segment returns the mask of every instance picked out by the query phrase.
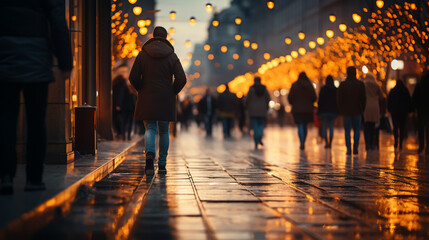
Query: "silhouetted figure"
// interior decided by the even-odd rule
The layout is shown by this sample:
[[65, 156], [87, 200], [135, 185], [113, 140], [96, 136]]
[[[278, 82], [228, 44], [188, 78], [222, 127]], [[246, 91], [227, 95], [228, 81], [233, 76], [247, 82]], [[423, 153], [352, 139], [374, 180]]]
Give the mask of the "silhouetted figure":
[[209, 89], [207, 89], [206, 92], [205, 96], [202, 98], [198, 104], [198, 111], [204, 120], [204, 124], [206, 133], [206, 136], [212, 136], [212, 130], [214, 114], [216, 109], [216, 101], [214, 97], [212, 95]]
[[412, 111], [411, 102], [411, 97], [409, 91], [401, 80], [396, 80], [396, 86], [389, 92], [387, 100], [387, 106], [392, 118], [394, 139], [394, 147], [397, 148], [402, 149], [402, 145], [405, 135], [405, 127], [407, 115]]
[[166, 173], [166, 159], [168, 154], [169, 140], [169, 122], [176, 120], [176, 96], [186, 84], [186, 76], [179, 59], [174, 52], [174, 49], [170, 42], [166, 39], [167, 35], [166, 29], [158, 26], [153, 30], [153, 38], [149, 40], [143, 45], [142, 50], [137, 56], [131, 71], [130, 76], [131, 83], [138, 92], [135, 114], [135, 121], [143, 120], [145, 124], [146, 134], [146, 166], [145, 168], [146, 174], [154, 174], [155, 142], [158, 130], [159, 136], [159, 160], [158, 162], [159, 172]]
[[113, 80], [112, 89], [112, 98], [113, 110], [112, 114], [113, 118], [113, 125], [118, 137], [121, 136], [124, 140], [128, 139], [129, 141], [131, 138], [131, 134], [133, 123], [133, 119], [135, 107], [136, 97], [134, 91], [129, 84], [129, 81], [122, 76], [123, 75], [119, 75]]
[[268, 108], [269, 106], [270, 96], [267, 90], [265, 85], [262, 85], [260, 77], [255, 77], [254, 81], [254, 85], [252, 85], [249, 89], [246, 101], [251, 122], [251, 126], [253, 131], [254, 142], [255, 150], [257, 150], [259, 144], [263, 146], [262, 140]]
[[282, 127], [284, 126], [284, 124], [286, 116], [285, 105], [282, 103], [280, 103], [280, 106], [278, 110], [277, 111], [277, 118], [279, 126]]
[[192, 109], [193, 111], [193, 105], [191, 100], [189, 96], [186, 96], [184, 100], [181, 103], [181, 111], [182, 109], [180, 122], [181, 124], [181, 128], [185, 130], [187, 130], [188, 129], [190, 120], [193, 118], [193, 114]]
[[352, 154], [350, 134], [352, 126], [353, 127], [354, 137], [353, 154], [357, 155], [358, 151], [360, 135], [360, 131], [362, 119], [362, 115], [365, 109], [366, 99], [365, 86], [363, 82], [357, 80], [355, 67], [347, 67], [347, 77], [345, 81], [341, 83], [338, 89], [337, 98], [337, 104], [340, 114], [343, 115], [343, 119], [345, 132], [345, 139], [347, 150], [347, 156]]
[[[318, 105], [318, 113], [322, 123], [322, 137], [325, 141], [325, 148], [331, 148], [333, 138], [334, 134], [334, 126], [335, 120], [338, 114], [337, 99], [336, 101], [337, 95], [337, 89], [334, 83], [333, 77], [329, 75], [326, 79], [326, 83], [321, 89], [319, 94]], [[329, 131], [329, 137], [327, 136]]]
[[218, 101], [217, 106], [218, 104], [219, 117], [221, 118], [223, 129], [223, 133], [225, 138], [230, 138], [231, 136], [231, 129], [233, 128], [234, 124], [234, 120], [237, 108], [237, 104], [238, 104], [237, 98], [234, 94], [229, 91], [229, 88], [226, 84], [226, 88], [225, 91], [220, 94], [218, 98]]
[[[416, 84], [413, 94], [412, 98], [412, 102], [417, 111], [418, 127], [418, 132], [419, 146], [418, 153], [422, 153], [425, 148], [425, 154], [429, 154], [429, 74], [427, 71], [422, 77], [421, 81]], [[426, 138], [426, 144], [424, 143]]]
[[372, 73], [367, 73], [364, 81], [366, 98], [366, 104], [364, 112], [364, 129], [365, 145], [367, 151], [376, 149], [376, 143], [378, 143], [377, 137], [378, 137], [377, 129], [381, 118], [380, 103], [384, 97], [380, 87], [377, 83], [375, 77]]
[[245, 134], [246, 130], [246, 120], [247, 116], [246, 111], [246, 105], [244, 97], [240, 97], [242, 98], [238, 98], [238, 108], [237, 117], [239, 130], [240, 130], [242, 134]]
[[48, 85], [55, 80], [52, 69], [53, 63], [53, 54], [58, 58], [58, 66], [62, 73], [62, 80], [69, 78], [72, 67], [72, 59], [70, 37], [65, 18], [65, 10], [64, 1], [48, 0], [28, 0], [10, 1], [2, 1], [0, 9], [0, 24], [1, 28], [0, 39], [0, 150], [0, 175], [2, 184], [0, 192], [4, 194], [13, 194], [13, 179], [15, 175], [17, 162], [16, 141], [17, 124], [20, 104], [20, 93], [23, 91], [27, 122], [26, 165], [27, 182], [24, 190], [29, 191], [46, 189], [42, 178], [43, 172], [43, 165], [46, 153], [46, 123], [45, 119], [48, 95]]
[[310, 81], [304, 71], [299, 74], [298, 80], [294, 83], [293, 83], [288, 96], [288, 100], [292, 107], [292, 112], [295, 122], [298, 126], [298, 133], [300, 141], [300, 149], [304, 150], [305, 146], [305, 142], [307, 134], [307, 124], [314, 121], [314, 104], [317, 99], [316, 93], [312, 83]]

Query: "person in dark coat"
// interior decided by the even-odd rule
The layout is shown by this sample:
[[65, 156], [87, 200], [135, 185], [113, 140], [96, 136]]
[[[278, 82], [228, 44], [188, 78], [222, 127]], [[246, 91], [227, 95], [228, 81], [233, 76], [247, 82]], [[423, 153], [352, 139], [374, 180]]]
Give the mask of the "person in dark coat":
[[119, 76], [115, 77], [112, 83], [112, 109], [113, 127], [117, 135], [118, 136], [122, 136], [124, 135], [124, 131], [122, 128], [124, 120], [123, 117], [122, 113], [124, 105], [124, 101], [126, 90], [126, 79], [121, 75], [117, 75]]
[[[429, 72], [426, 72], [422, 77], [421, 81], [416, 85], [413, 94], [412, 99], [413, 107], [417, 110], [418, 130], [419, 147], [418, 151], [419, 155], [424, 149], [426, 154], [429, 154], [429, 93]], [[426, 138], [426, 144], [424, 143]]]
[[262, 140], [265, 124], [270, 98], [270, 96], [265, 85], [262, 85], [260, 77], [255, 77], [254, 81], [254, 85], [252, 85], [249, 89], [246, 101], [251, 122], [251, 126], [253, 131], [254, 142], [255, 150], [257, 150], [259, 144], [263, 146]]
[[305, 142], [307, 134], [307, 124], [314, 121], [314, 104], [317, 99], [316, 93], [312, 83], [308, 78], [304, 71], [299, 74], [298, 80], [294, 83], [293, 83], [288, 96], [288, 100], [292, 107], [292, 112], [295, 122], [298, 126], [298, 133], [300, 141], [300, 149], [304, 150], [305, 146]]
[[394, 147], [397, 148], [402, 149], [402, 144], [404, 139], [405, 133], [405, 126], [406, 120], [408, 113], [410, 113], [412, 109], [411, 104], [411, 97], [409, 91], [401, 80], [396, 80], [396, 86], [389, 92], [387, 100], [387, 108], [391, 115], [393, 125], [394, 143]]
[[358, 150], [360, 135], [360, 131], [363, 113], [365, 109], [366, 103], [366, 97], [365, 86], [363, 82], [357, 80], [355, 67], [347, 67], [347, 77], [345, 81], [341, 83], [338, 89], [337, 98], [337, 104], [340, 114], [343, 115], [343, 119], [345, 132], [345, 139], [347, 150], [347, 156], [352, 154], [350, 134], [352, 126], [353, 127], [354, 137], [353, 154], [358, 155]]
[[[318, 115], [320, 116], [322, 123], [322, 136], [325, 141], [325, 148], [331, 148], [331, 146], [334, 134], [334, 126], [335, 120], [338, 114], [338, 109], [336, 100], [337, 96], [337, 89], [335, 85], [334, 86], [334, 81], [331, 75], [327, 76], [325, 85], [321, 89], [319, 94], [318, 105]], [[329, 130], [329, 138], [328, 135], [328, 128]]]
[[0, 6], [0, 130], [0, 175], [2, 184], [0, 192], [6, 194], [13, 194], [13, 179], [15, 175], [17, 162], [16, 143], [17, 124], [20, 104], [20, 93], [23, 92], [25, 103], [27, 123], [26, 162], [26, 172], [27, 180], [25, 190], [30, 191], [46, 189], [42, 178], [43, 172], [43, 164], [46, 153], [46, 111], [48, 95], [48, 85], [55, 80], [53, 72], [53, 55], [58, 59], [58, 66], [62, 73], [62, 80], [69, 79], [72, 66], [72, 57], [70, 36], [65, 17], [65, 8], [64, 1], [58, 0], [2, 0]]
[[229, 91], [229, 87], [226, 84], [226, 88], [224, 92], [223, 92], [219, 95], [217, 105], [219, 113], [219, 117], [221, 118], [223, 129], [223, 133], [225, 138], [230, 138], [231, 136], [231, 129], [233, 128], [235, 115], [237, 110], [238, 99], [237, 98], [234, 94]]
[[207, 89], [206, 92], [205, 96], [202, 98], [198, 104], [198, 110], [199, 114], [201, 114], [204, 120], [204, 124], [206, 132], [206, 136], [212, 136], [212, 128], [214, 115], [216, 108], [216, 101], [212, 95], [211, 94], [210, 89]]
[[146, 165], [145, 170], [147, 174], [154, 174], [155, 140], [158, 129], [159, 135], [159, 152], [158, 171], [162, 173], [166, 173], [166, 158], [168, 153], [169, 141], [169, 122], [176, 121], [176, 96], [182, 90], [186, 83], [186, 76], [179, 59], [174, 52], [174, 48], [166, 38], [168, 33], [165, 28], [157, 26], [153, 32], [153, 38], [148, 40], [143, 46], [141, 51], [136, 58], [130, 74], [130, 81], [133, 87], [138, 91], [138, 95], [135, 110], [135, 120], [139, 121], [143, 120], [145, 124], [146, 134]]
[[367, 73], [364, 81], [366, 97], [366, 104], [363, 117], [364, 123], [364, 130], [365, 146], [367, 151], [376, 149], [378, 145], [378, 140], [379, 134], [376, 126], [379, 125], [380, 120], [381, 116], [380, 103], [384, 97], [380, 87], [377, 83], [375, 77], [372, 73]]

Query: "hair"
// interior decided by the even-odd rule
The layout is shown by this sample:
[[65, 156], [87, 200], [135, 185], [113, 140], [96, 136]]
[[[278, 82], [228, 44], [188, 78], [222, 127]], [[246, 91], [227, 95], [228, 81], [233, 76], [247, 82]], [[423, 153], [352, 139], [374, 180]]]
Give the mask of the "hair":
[[356, 75], [357, 75], [356, 68], [352, 66], [351, 66], [347, 68], [347, 77], [350, 78], [357, 78]]
[[154, 28], [153, 33], [153, 37], [166, 38], [167, 38], [167, 31], [164, 27], [158, 26]]
[[261, 82], [261, 78], [258, 76], [257, 75], [254, 79], [254, 83], [256, 84], [260, 84]]
[[334, 80], [332, 76], [330, 75], [329, 74], [326, 78], [325, 83], [325, 85], [334, 85]]
[[306, 80], [309, 81], [309, 79], [306, 74], [305, 72], [302, 72], [299, 74], [298, 81]]

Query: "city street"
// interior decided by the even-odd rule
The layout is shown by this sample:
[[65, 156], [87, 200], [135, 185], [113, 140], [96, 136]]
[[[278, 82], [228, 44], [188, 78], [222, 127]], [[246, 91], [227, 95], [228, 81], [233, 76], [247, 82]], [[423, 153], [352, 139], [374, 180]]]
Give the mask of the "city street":
[[342, 130], [337, 128], [332, 150], [325, 150], [322, 144], [317, 142], [317, 129], [310, 130], [305, 151], [300, 151], [295, 127], [268, 127], [265, 135], [263, 148], [254, 152], [252, 138], [235, 132], [232, 139], [223, 140], [220, 128], [216, 128], [213, 138], [207, 138], [202, 130], [194, 126], [187, 131], [179, 131], [178, 137], [170, 142], [170, 152], [167, 165], [168, 175], [144, 176], [143, 145], [138, 145], [127, 157], [123, 164], [105, 178], [84, 190], [72, 206], [68, 214], [55, 220], [36, 235], [36, 239], [56, 238], [61, 239], [127, 238], [132, 239], [408, 239], [425, 239], [428, 234], [428, 213], [429, 183], [427, 179], [428, 159], [415, 153], [417, 146], [411, 137], [407, 140], [406, 149], [399, 153], [392, 148], [393, 136], [381, 133], [381, 151], [365, 153], [362, 140], [359, 156], [346, 157]]

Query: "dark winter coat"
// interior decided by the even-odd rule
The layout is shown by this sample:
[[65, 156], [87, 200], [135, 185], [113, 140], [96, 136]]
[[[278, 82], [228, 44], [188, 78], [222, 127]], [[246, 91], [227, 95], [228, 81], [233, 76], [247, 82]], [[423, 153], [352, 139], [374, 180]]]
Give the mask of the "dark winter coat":
[[265, 86], [261, 84], [254, 84], [254, 85], [250, 87], [246, 100], [246, 103], [248, 108], [249, 116], [252, 117], [266, 117], [268, 109], [270, 98], [270, 96]]
[[314, 104], [317, 99], [316, 93], [314, 88], [310, 81], [307, 78], [306, 80], [302, 79], [297, 81], [293, 83], [288, 96], [288, 100], [292, 107], [292, 114], [299, 113], [303, 113], [308, 114], [313, 113], [314, 109]]
[[397, 83], [395, 87], [389, 92], [387, 100], [387, 105], [388, 111], [392, 114], [406, 114], [412, 111], [411, 102], [411, 97], [409, 91], [401, 81], [397, 81]]
[[333, 82], [327, 82], [321, 89], [319, 94], [318, 103], [318, 114], [329, 113], [334, 114], [338, 114], [337, 99], [337, 89], [334, 84]]
[[113, 108], [115, 109], [119, 108], [119, 111], [130, 112], [134, 112], [135, 108], [135, 97], [133, 93], [131, 91], [127, 81], [122, 75], [118, 75], [113, 81], [112, 88], [112, 100]]
[[235, 114], [237, 110], [238, 104], [238, 98], [232, 93], [227, 89], [219, 95], [217, 103], [220, 118], [221, 117], [235, 117]]
[[215, 96], [210, 96], [211, 100], [211, 110], [212, 111], [208, 112], [208, 99], [207, 95], [205, 96], [204, 96], [198, 104], [198, 111], [200, 114], [207, 115], [214, 115], [216, 108], [216, 99], [213, 97]]
[[413, 107], [417, 109], [418, 117], [423, 119], [424, 121], [429, 122], [429, 74], [425, 74], [422, 78], [420, 82], [416, 84], [413, 94], [412, 99]]
[[347, 116], [351, 116], [362, 115], [365, 109], [366, 103], [366, 97], [365, 86], [363, 82], [359, 81], [355, 78], [348, 78], [343, 82], [341, 83], [338, 89], [337, 96], [337, 104], [340, 114]]
[[135, 114], [135, 120], [147, 120], [176, 121], [176, 96], [186, 84], [186, 77], [182, 66], [177, 56], [174, 52], [173, 46], [164, 38], [152, 38], [145, 43], [142, 50], [137, 57], [130, 73], [130, 81], [133, 86], [138, 92]]
[[54, 77], [52, 69], [53, 63], [53, 55], [57, 56], [59, 68], [64, 71], [70, 71], [72, 68], [72, 57], [70, 36], [65, 19], [65, 11], [64, 0], [0, 0], [0, 82], [18, 82], [22, 83], [35, 82], [50, 82], [54, 81]]

